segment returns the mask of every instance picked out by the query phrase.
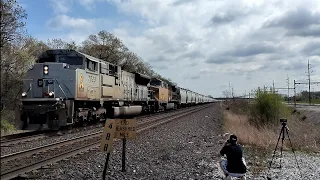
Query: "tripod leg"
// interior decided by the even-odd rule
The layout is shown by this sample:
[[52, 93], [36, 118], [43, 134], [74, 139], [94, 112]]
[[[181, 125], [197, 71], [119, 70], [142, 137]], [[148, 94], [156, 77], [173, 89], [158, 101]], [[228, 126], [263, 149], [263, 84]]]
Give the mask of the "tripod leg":
[[282, 132], [282, 130], [281, 130], [278, 138], [276, 146], [274, 150], [272, 158], [269, 164], [268, 172], [269, 174], [270, 170], [275, 154], [276, 150], [278, 146], [279, 142]]
[[294, 150], [293, 147], [291, 140], [289, 136], [289, 133], [287, 128], [286, 127], [286, 132], [291, 146], [292, 150], [293, 153], [297, 164], [297, 166], [299, 170], [301, 178], [302, 178], [302, 176], [301, 169], [300, 169], [298, 161]]
[[283, 156], [283, 144], [285, 136], [284, 131], [284, 126], [281, 131], [282, 133], [282, 140], [280, 154], [281, 152], [280, 163], [280, 168], [282, 168], [281, 164]]

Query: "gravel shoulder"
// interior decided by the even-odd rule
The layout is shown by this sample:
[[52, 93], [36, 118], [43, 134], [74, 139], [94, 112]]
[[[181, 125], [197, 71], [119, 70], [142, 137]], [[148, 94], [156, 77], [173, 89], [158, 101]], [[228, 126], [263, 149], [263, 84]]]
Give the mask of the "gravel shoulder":
[[[292, 151], [283, 151], [283, 157], [281, 161], [281, 169], [280, 166], [280, 150], [277, 150], [275, 158], [273, 160], [272, 166], [269, 173], [268, 170], [269, 164], [266, 163], [270, 161], [274, 152], [268, 152], [267, 157], [267, 161], [262, 162], [256, 159], [260, 159], [259, 158], [248, 157], [252, 169], [252, 166], [260, 166], [264, 165], [264, 170], [254, 175], [250, 170], [247, 175], [247, 179], [264, 180], [268, 177], [271, 177], [272, 179], [291, 180], [320, 180], [320, 154], [312, 153], [295, 152], [297, 162], [294, 155]], [[300, 167], [300, 172], [298, 167]]]
[[[210, 107], [190, 115], [141, 133], [137, 135], [137, 139], [127, 141], [126, 167], [126, 172], [121, 172], [121, 155], [122, 145], [120, 141], [114, 142], [114, 149], [111, 154], [106, 179], [182, 179], [222, 179], [223, 175], [218, 165], [220, 158], [218, 154], [222, 145], [226, 139], [223, 135], [221, 120], [220, 108], [219, 104], [215, 104]], [[28, 173], [28, 176], [38, 179], [101, 179], [106, 157], [106, 154], [96, 149], [66, 160], [57, 163], [36, 171]], [[303, 174], [309, 174], [309, 178], [304, 179], [320, 179], [319, 170], [320, 164], [320, 159], [319, 155], [313, 155], [299, 154], [300, 160], [304, 161], [300, 166], [303, 170]], [[283, 170], [286, 174], [282, 175], [277, 174], [277, 169], [274, 169], [273, 175], [277, 177], [272, 179], [300, 179], [299, 175], [293, 178], [293, 173], [297, 172], [295, 168], [294, 158], [290, 158], [290, 153], [284, 154]], [[255, 156], [246, 150], [245, 153], [249, 168], [247, 179], [265, 179], [265, 171], [253, 175], [251, 171], [253, 167], [257, 165]], [[270, 152], [270, 159], [273, 153]], [[279, 163], [279, 160], [274, 161]]]

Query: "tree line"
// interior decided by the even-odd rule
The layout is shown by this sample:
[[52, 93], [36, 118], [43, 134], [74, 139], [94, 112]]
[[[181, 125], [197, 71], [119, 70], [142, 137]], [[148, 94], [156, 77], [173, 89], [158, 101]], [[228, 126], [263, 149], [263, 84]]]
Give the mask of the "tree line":
[[171, 80], [161, 76], [152, 69], [151, 65], [147, 63], [139, 56], [135, 53], [129, 50], [121, 40], [113, 34], [105, 30], [102, 30], [96, 34], [89, 35], [82, 43], [77, 44], [73, 41], [67, 41], [57, 38], [50, 39], [45, 42], [37, 39], [31, 36], [27, 33], [25, 28], [26, 24], [27, 14], [23, 7], [16, 2], [16, 0], [1, 0], [1, 82], [1, 113], [6, 109], [13, 110], [16, 106], [16, 100], [19, 99], [22, 89], [22, 79], [27, 70], [36, 60], [39, 55], [46, 50], [51, 49], [73, 49], [101, 59], [120, 66], [127, 71], [141, 73], [149, 76], [158, 78], [166, 82], [171, 82]]

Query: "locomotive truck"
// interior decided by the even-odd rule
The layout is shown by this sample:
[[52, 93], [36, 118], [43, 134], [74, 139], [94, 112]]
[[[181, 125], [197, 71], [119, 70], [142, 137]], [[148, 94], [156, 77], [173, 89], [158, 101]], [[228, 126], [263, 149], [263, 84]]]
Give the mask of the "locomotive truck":
[[143, 113], [152, 113], [185, 107], [198, 104], [213, 102], [215, 100], [208, 97], [177, 86], [176, 84], [168, 83], [156, 78], [152, 78], [146, 75], [138, 73], [123, 71], [121, 67], [83, 53], [75, 50], [58, 49], [44, 51], [29, 69], [23, 82], [23, 91], [21, 95], [19, 113], [18, 111], [19, 127], [22, 129], [56, 129], [77, 124], [85, 126], [90, 122], [95, 122], [109, 118], [116, 118], [132, 116], [136, 116]]

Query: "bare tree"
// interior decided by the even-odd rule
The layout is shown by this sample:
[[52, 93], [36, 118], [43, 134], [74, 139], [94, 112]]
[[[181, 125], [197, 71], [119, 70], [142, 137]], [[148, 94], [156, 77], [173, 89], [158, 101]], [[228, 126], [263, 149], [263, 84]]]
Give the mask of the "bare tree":
[[113, 35], [113, 34], [106, 31], [101, 31], [96, 35], [90, 35], [82, 44], [82, 46], [81, 51], [82, 51], [95, 57], [97, 57], [114, 64], [120, 64], [123, 60], [125, 56], [125, 54], [128, 50], [128, 48], [124, 45], [120, 39]]
[[25, 22], [22, 21], [27, 18], [27, 14], [26, 14], [24, 9], [18, 4], [17, 4], [16, 0], [2, 0], [0, 1], [1, 11], [1, 26], [0, 24], [1, 30], [1, 40], [0, 45], [1, 43], [1, 48], [5, 46], [6, 44], [11, 42], [17, 39], [17, 37], [21, 36], [24, 32]]
[[74, 41], [68, 42], [63, 40], [59, 38], [60, 39], [56, 38], [55, 38], [47, 41], [47, 46], [51, 49], [68, 49], [77, 50], [78, 48], [75, 42]]

